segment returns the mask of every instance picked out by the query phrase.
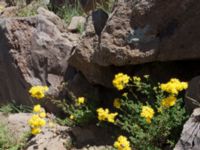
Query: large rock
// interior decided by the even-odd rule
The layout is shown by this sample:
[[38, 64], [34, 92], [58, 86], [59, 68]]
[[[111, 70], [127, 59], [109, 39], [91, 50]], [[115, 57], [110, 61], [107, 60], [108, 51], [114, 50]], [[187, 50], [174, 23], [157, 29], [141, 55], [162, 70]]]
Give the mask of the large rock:
[[85, 35], [81, 42], [80, 42], [72, 53], [71, 57], [69, 59], [69, 63], [78, 70], [82, 72], [85, 77], [90, 83], [94, 84], [99, 83], [102, 85], [109, 87], [111, 87], [111, 81], [113, 77], [112, 69], [111, 68], [113, 67], [107, 67], [101, 66], [95, 63], [91, 60], [94, 53], [98, 46], [98, 38], [99, 37], [95, 36], [95, 30], [93, 25], [91, 16], [90, 16], [86, 25], [85, 34]]
[[8, 101], [13, 99], [19, 103], [26, 104], [30, 103], [30, 98], [27, 91], [30, 86], [37, 85], [49, 85], [53, 94], [57, 93], [57, 88], [63, 80], [66, 69], [68, 65], [67, 61], [70, 55], [72, 49], [77, 43], [79, 35], [75, 35], [67, 32], [65, 32], [65, 27], [61, 19], [53, 13], [41, 8], [37, 10], [39, 14], [33, 17], [21, 18], [6, 18], [0, 19], [0, 70], [1, 74], [0, 79], [1, 84], [0, 87], [0, 101]]
[[66, 150], [70, 148], [72, 143], [72, 141], [71, 137], [70, 137], [68, 132], [70, 128], [69, 127], [61, 126], [57, 124], [56, 124], [52, 127], [48, 127], [48, 124], [43, 130], [43, 132], [37, 135], [31, 139], [28, 143], [28, 145], [26, 149], [24, 150], [36, 150], [34, 149], [41, 150]]
[[[70, 59], [70, 64], [82, 72], [87, 79], [92, 83], [100, 84], [104, 86], [110, 87], [111, 83], [110, 79], [113, 77], [113, 66], [119, 67], [124, 66], [142, 64], [149, 62], [181, 60], [196, 59], [200, 58], [200, 54], [198, 40], [200, 38], [200, 34], [198, 26], [200, 25], [200, 15], [197, 13], [200, 7], [200, 3], [198, 3], [194, 0], [178, 0], [172, 1], [168, 0], [164, 1], [160, 0], [118, 0], [112, 12], [102, 33], [101, 40], [98, 40], [97, 36], [94, 34], [93, 27], [88, 31], [86, 30], [85, 36], [75, 51]], [[89, 24], [86, 28], [92, 25]]]
[[196, 108], [193, 113], [190, 117], [188, 121], [185, 124], [183, 128], [183, 130], [180, 138], [174, 149], [175, 150], [199, 150], [200, 144], [200, 129], [199, 131], [200, 123], [200, 108]]
[[19, 141], [23, 140], [25, 133], [28, 133], [30, 131], [30, 127], [28, 125], [28, 120], [31, 116], [32, 115], [28, 113], [24, 113], [8, 114], [0, 113], [0, 118], [2, 126], [3, 125], [5, 125], [9, 132], [8, 135], [12, 135], [12, 140], [17, 142], [21, 142]]
[[[28, 141], [26, 141], [24, 150], [36, 150], [34, 149], [41, 150], [54, 150], [56, 149], [61, 150], [65, 150], [71, 147], [72, 141], [71, 137], [69, 136], [69, 132], [70, 128], [65, 126], [61, 126], [55, 123], [54, 124], [52, 118], [46, 118], [46, 123], [45, 127], [42, 128], [42, 132], [38, 135], [29, 137]], [[33, 114], [27, 113], [20, 113], [4, 115], [5, 114], [0, 113], [0, 116], [1, 124], [5, 124], [8, 129], [9, 133], [7, 134], [12, 135], [13, 141], [15, 140], [19, 142], [23, 140], [24, 140], [24, 135], [30, 132], [30, 128], [28, 124], [28, 120], [30, 119]]]
[[200, 76], [198, 76], [194, 77], [189, 83], [189, 86], [185, 95], [185, 106], [187, 111], [191, 114], [195, 108], [196, 108], [200, 107]]
[[85, 17], [79, 16], [75, 16], [73, 17], [72, 17], [71, 21], [68, 27], [68, 30], [72, 32], [77, 32], [75, 31], [80, 30], [81, 27], [82, 29], [86, 21]]

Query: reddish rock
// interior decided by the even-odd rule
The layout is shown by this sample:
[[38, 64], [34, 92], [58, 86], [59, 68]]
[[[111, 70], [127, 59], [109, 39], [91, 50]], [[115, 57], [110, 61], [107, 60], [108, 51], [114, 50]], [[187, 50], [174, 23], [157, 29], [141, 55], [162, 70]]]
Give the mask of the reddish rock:
[[86, 27], [86, 31], [85, 35], [70, 59], [70, 64], [82, 72], [89, 82], [102, 85], [107, 87], [111, 87], [111, 80], [113, 76], [114, 67], [132, 66], [140, 64], [144, 64], [149, 62], [166, 61], [170, 61], [196, 59], [200, 58], [199, 42], [200, 36], [199, 28], [200, 22], [200, 17], [199, 13], [200, 4], [193, 0], [174, 0], [176, 1], [148, 0], [135, 1], [129, 0], [118, 0], [102, 32], [100, 44], [90, 22]]
[[27, 92], [30, 86], [37, 85], [47, 85], [51, 88], [57, 91], [55, 92], [52, 91], [53, 96], [57, 96], [53, 94], [58, 94], [57, 88], [63, 80], [66, 69], [68, 65], [67, 61], [70, 55], [72, 49], [76, 44], [78, 40], [79, 35], [74, 36], [74, 34], [66, 32], [64, 25], [59, 17], [52, 13], [42, 8], [38, 9], [39, 14], [33, 17], [21, 18], [5, 18], [0, 20], [0, 70], [1, 74], [0, 79], [1, 83], [0, 90], [0, 98], [1, 102], [4, 101], [14, 100], [19, 103], [26, 104], [30, 103], [30, 98]]

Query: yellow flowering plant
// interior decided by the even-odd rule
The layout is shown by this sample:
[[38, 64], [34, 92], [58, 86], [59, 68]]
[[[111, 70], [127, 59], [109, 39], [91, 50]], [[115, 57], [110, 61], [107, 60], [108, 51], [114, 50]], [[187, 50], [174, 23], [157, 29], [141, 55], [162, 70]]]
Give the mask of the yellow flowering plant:
[[77, 125], [82, 126], [86, 124], [95, 118], [96, 108], [95, 110], [94, 103], [88, 103], [88, 101], [84, 96], [83, 98], [82, 96], [77, 98], [73, 97], [73, 102], [70, 102], [64, 99], [65, 100], [54, 100], [53, 103], [56, 104], [57, 107], [61, 108], [66, 115], [66, 118], [64, 119], [58, 119], [58, 122], [62, 124], [62, 125], [73, 126]]
[[103, 108], [99, 108], [97, 109], [98, 119], [100, 121], [106, 121], [111, 123], [115, 123], [115, 119], [118, 114], [117, 112], [113, 113], [110, 113], [109, 109], [108, 108], [104, 109]]
[[119, 90], [123, 90], [129, 82], [130, 78], [127, 74], [119, 73], [117, 75], [116, 73], [114, 80], [113, 78], [113, 82], [112, 82], [115, 87]]
[[114, 147], [118, 150], [131, 150], [130, 143], [126, 137], [122, 135], [121, 135], [116, 139], [118, 140], [114, 142]]
[[120, 94], [107, 104], [92, 100], [87, 99], [84, 97], [72, 98], [72, 101], [60, 100], [56, 102], [57, 106], [61, 107], [63, 111], [66, 115], [66, 119], [62, 123], [72, 126], [77, 125], [81, 126], [96, 122], [98, 126], [104, 127], [113, 129], [116, 136], [113, 146], [116, 150], [129, 150], [133, 149], [144, 150], [160, 150], [169, 143], [171, 144], [175, 143], [176, 135], [172, 133], [176, 129], [181, 129], [182, 125], [186, 118], [185, 110], [183, 107], [183, 101], [181, 97], [181, 92], [187, 89], [187, 83], [174, 78], [170, 79], [170, 81], [166, 83], [155, 83], [151, 81], [149, 76], [145, 75], [142, 77], [135, 76], [131, 77], [123, 73], [119, 73], [114, 76], [112, 83], [115, 88]]
[[37, 99], [41, 99], [45, 97], [45, 93], [48, 91], [48, 87], [46, 86], [34, 86], [30, 88], [29, 92], [32, 97]]
[[79, 106], [84, 104], [86, 101], [85, 97], [78, 97], [76, 101], [77, 105], [79, 105]]
[[[40, 133], [41, 133], [42, 129], [46, 124], [46, 114], [45, 109], [39, 104], [37, 104], [33, 106], [33, 113], [34, 113], [28, 121], [28, 125], [29, 125], [31, 129], [31, 133], [34, 135], [36, 135]], [[48, 91], [48, 87], [46, 86], [34, 86], [30, 88], [29, 93], [33, 98], [40, 99], [44, 98], [47, 91]]]
[[[116, 98], [113, 102], [114, 107], [118, 113], [115, 125], [119, 127], [122, 131], [120, 132], [126, 133], [127, 137], [127, 141], [130, 141], [130, 145], [128, 147], [132, 145], [134, 149], [147, 150], [162, 150], [163, 146], [168, 144], [168, 142], [173, 143], [175, 136], [172, 132], [176, 129], [180, 128], [186, 118], [185, 110], [183, 107], [183, 101], [179, 94], [187, 88], [187, 83], [174, 78], [167, 83], [161, 84], [160, 83], [154, 84], [150, 79], [148, 75], [143, 77], [139, 77], [135, 76], [133, 77], [129, 77], [129, 83], [122, 89], [128, 93], [122, 95], [120, 98]], [[118, 150], [126, 150], [125, 146], [120, 148], [120, 141], [119, 139], [115, 142], [114, 147]], [[172, 86], [166, 84], [176, 84]], [[119, 89], [113, 84], [118, 91]]]

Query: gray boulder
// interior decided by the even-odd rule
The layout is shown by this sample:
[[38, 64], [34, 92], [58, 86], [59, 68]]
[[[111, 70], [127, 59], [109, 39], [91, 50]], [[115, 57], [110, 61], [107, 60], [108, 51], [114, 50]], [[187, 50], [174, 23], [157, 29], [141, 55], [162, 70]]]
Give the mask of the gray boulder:
[[199, 150], [200, 144], [200, 129], [199, 131], [200, 123], [200, 108], [196, 108], [193, 112], [189, 119], [185, 124], [182, 131], [181, 136], [179, 140], [174, 149], [175, 150]]
[[179, 60], [198, 59], [200, 58], [199, 47], [198, 41], [200, 34], [198, 26], [200, 25], [200, 20], [199, 22], [200, 15], [196, 13], [200, 7], [200, 3], [198, 3], [194, 0], [189, 1], [187, 0], [178, 0], [172, 1], [168, 0], [164, 1], [158, 0], [118, 0], [101, 34], [101, 38], [99, 41], [95, 33], [90, 21], [87, 23], [85, 36], [75, 50], [70, 58], [69, 63], [77, 69], [82, 72], [89, 82], [102, 85], [107, 87], [111, 87], [111, 81], [115, 71], [114, 67], [119, 67], [130, 66], [152, 62], [163, 61], [162, 62]]
[[0, 70], [1, 74], [0, 79], [1, 83], [0, 90], [0, 98], [1, 102], [5, 101], [6, 102], [14, 99], [17, 102], [21, 104], [30, 104], [30, 98], [27, 92], [30, 86], [37, 85], [46, 85], [50, 87], [52, 93], [48, 93], [52, 96], [57, 96], [54, 94], [58, 93], [58, 87], [63, 80], [66, 69], [68, 66], [68, 59], [70, 55], [72, 49], [77, 43], [79, 39], [79, 35], [66, 32], [65, 26], [60, 18], [53, 13], [43, 8], [38, 8], [38, 15], [32, 17], [16, 18], [4, 18], [0, 19]]

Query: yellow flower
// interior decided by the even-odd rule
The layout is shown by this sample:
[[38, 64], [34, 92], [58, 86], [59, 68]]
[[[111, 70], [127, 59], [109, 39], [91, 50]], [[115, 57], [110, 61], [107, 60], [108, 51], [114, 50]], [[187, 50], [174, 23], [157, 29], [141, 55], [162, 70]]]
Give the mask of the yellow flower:
[[173, 79], [170, 79], [170, 81], [166, 83], [160, 85], [161, 90], [162, 90], [169, 93], [173, 95], [177, 95], [179, 92], [184, 90], [188, 88], [188, 83], [186, 82], [180, 82], [180, 80], [175, 78], [171, 78]]
[[112, 82], [114, 87], [115, 87], [119, 90], [123, 90], [125, 88], [128, 83], [130, 79], [130, 78], [127, 74], [119, 73], [115, 75], [115, 77]]
[[118, 137], [117, 141], [115, 141], [114, 146], [117, 150], [131, 150], [130, 143], [127, 139], [126, 137], [121, 135], [121, 136]]
[[33, 98], [41, 99], [45, 97], [45, 92], [49, 91], [48, 90], [48, 87], [46, 86], [34, 86], [30, 88], [29, 92]]
[[28, 121], [29, 126], [31, 126], [31, 128], [41, 127], [45, 125], [46, 123], [47, 122], [43, 119], [38, 116], [40, 115], [33, 115]]
[[38, 115], [42, 118], [45, 118], [46, 117], [46, 113], [44, 112], [42, 112]]
[[121, 103], [119, 98], [115, 98], [117, 99], [114, 99], [113, 106], [118, 109], [121, 107]]
[[32, 134], [35, 135], [40, 133], [41, 131], [41, 129], [39, 128], [32, 128], [31, 131]]
[[105, 109], [105, 111], [103, 108], [99, 108], [98, 110], [97, 108], [98, 118], [100, 121], [105, 121], [106, 120], [109, 113], [109, 109]]
[[34, 112], [39, 113], [37, 112], [41, 112], [41, 105], [38, 104], [34, 106], [33, 111]]
[[181, 89], [179, 90], [184, 90], [188, 88], [188, 83], [186, 82], [181, 82]]
[[45, 126], [46, 125], [46, 121], [45, 120], [40, 118], [39, 122], [38, 120], [39, 123], [38, 123], [40, 127]]
[[111, 113], [107, 115], [107, 121], [111, 123], [114, 123], [115, 121], [115, 117], [119, 114], [117, 113]]
[[69, 118], [72, 120], [74, 120], [74, 116], [72, 115], [71, 114]]
[[36, 127], [39, 126], [38, 121], [40, 118], [38, 115], [34, 115], [28, 120], [28, 124], [32, 127]]
[[147, 123], [151, 123], [151, 119], [153, 118], [155, 112], [154, 111], [151, 107], [147, 106], [142, 106], [142, 110], [140, 114], [140, 116], [145, 118]]
[[115, 121], [115, 117], [119, 114], [117, 113], [109, 113], [109, 109], [105, 108], [107, 109], [100, 108], [98, 110], [97, 108], [98, 118], [100, 121], [107, 121], [111, 123], [114, 123]]
[[79, 106], [85, 103], [85, 101], [86, 101], [84, 97], [79, 97], [77, 100], [77, 105], [79, 105]]
[[164, 107], [168, 108], [175, 105], [177, 98], [174, 96], [170, 96], [166, 98], [164, 98], [161, 102], [161, 106]]

